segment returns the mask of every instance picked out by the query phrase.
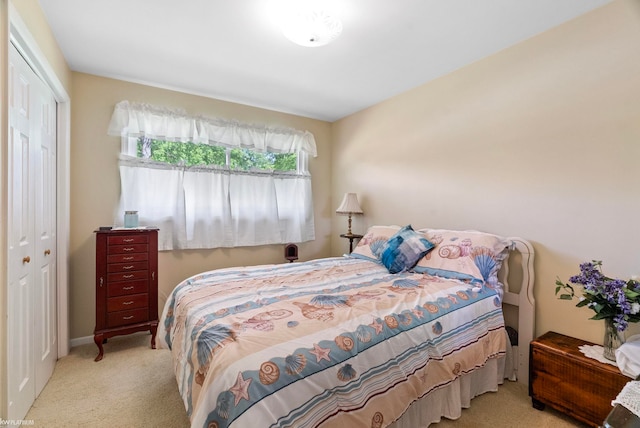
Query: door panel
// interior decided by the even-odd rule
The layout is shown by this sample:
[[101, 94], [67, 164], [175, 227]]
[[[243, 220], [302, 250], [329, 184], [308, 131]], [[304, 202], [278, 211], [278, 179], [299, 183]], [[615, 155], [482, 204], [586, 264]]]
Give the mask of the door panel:
[[56, 276], [55, 232], [56, 218], [55, 204], [56, 182], [55, 102], [48, 87], [39, 79], [12, 45], [9, 57], [9, 91], [8, 206], [7, 224], [8, 248], [8, 308], [7, 312], [8, 364], [7, 394], [8, 400], [8, 419], [23, 419], [31, 405], [50, 377], [57, 357]]
[[56, 150], [55, 127], [55, 101], [45, 84], [39, 80], [33, 84], [39, 87], [35, 97], [38, 114], [35, 133], [37, 140], [34, 163], [35, 187], [35, 266], [39, 273], [38, 291], [35, 295], [35, 306], [41, 311], [36, 318], [35, 340], [37, 344], [35, 369], [36, 397], [41, 392], [52, 373], [57, 359], [57, 345], [56, 263], [56, 208], [55, 204], [56, 192]]
[[26, 77], [24, 66], [19, 60], [19, 56], [12, 48], [10, 58], [10, 90], [9, 123], [10, 138], [9, 153], [10, 167], [8, 179], [8, 198], [9, 210], [8, 223], [8, 302], [8, 396], [9, 400], [8, 419], [21, 419], [29, 408], [35, 395], [35, 386], [33, 320], [33, 282], [34, 277], [31, 260], [34, 255], [33, 236], [34, 231], [31, 213], [33, 209], [33, 189], [31, 185], [31, 130], [30, 125], [31, 103], [31, 85]]

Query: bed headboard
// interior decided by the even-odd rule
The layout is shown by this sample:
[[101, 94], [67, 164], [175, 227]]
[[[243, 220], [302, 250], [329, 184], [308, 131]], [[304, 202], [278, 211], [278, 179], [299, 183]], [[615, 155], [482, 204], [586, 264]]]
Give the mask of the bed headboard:
[[534, 249], [530, 242], [518, 237], [509, 238], [515, 244], [513, 249], [503, 263], [499, 277], [504, 286], [503, 307], [505, 314], [505, 321], [507, 325], [515, 328], [518, 333], [518, 345], [515, 349], [515, 360], [518, 382], [528, 384], [529, 372], [529, 343], [534, 339], [535, 331], [535, 302], [533, 293], [534, 281]]

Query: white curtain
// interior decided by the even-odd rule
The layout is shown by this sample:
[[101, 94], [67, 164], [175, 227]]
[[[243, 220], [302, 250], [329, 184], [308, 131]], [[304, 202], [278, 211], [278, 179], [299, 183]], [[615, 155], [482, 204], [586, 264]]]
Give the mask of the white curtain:
[[115, 224], [121, 226], [123, 222], [122, 212], [129, 210], [138, 210], [140, 224], [159, 227], [159, 250], [249, 246], [295, 242], [303, 242], [315, 239], [311, 179], [308, 174], [230, 171], [226, 169], [177, 167], [125, 156], [121, 156], [120, 165], [121, 187], [121, 198]]
[[142, 137], [187, 143], [203, 143], [227, 147], [248, 148], [259, 152], [298, 153], [299, 159], [317, 155], [314, 137], [310, 132], [286, 128], [272, 128], [250, 125], [234, 121], [189, 116], [182, 111], [124, 101], [116, 104], [107, 133], [123, 138], [123, 152], [120, 157], [121, 199], [115, 218], [117, 227], [122, 225], [124, 210], [138, 210], [140, 225], [159, 227], [159, 250], [249, 246], [315, 240], [311, 179], [306, 169], [300, 167], [298, 172], [255, 172], [237, 171], [219, 167], [186, 167], [166, 164], [135, 157], [135, 139]]
[[139, 103], [132, 103], [128, 101], [121, 101], [115, 107], [108, 129], [108, 135], [114, 136], [145, 137], [161, 140], [199, 143], [217, 145], [234, 148], [248, 148], [263, 152], [268, 151], [276, 153], [292, 153], [305, 152], [316, 158], [317, 154], [314, 136], [310, 132], [287, 128], [282, 128], [253, 125], [217, 118], [210, 118], [187, 115], [183, 110], [171, 110], [166, 108]]

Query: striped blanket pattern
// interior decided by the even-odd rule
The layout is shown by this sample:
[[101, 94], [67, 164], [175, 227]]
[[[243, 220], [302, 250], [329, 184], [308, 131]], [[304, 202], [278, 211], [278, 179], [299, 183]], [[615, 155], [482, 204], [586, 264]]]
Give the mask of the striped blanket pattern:
[[296, 263], [221, 269], [195, 275], [176, 286], [165, 305], [158, 334], [160, 346], [171, 349], [178, 386], [193, 427], [291, 427], [344, 426], [383, 427], [398, 419], [412, 402], [485, 364], [489, 359], [506, 354], [506, 338], [500, 300], [493, 289], [419, 273], [404, 272], [391, 274], [378, 263], [346, 256]]

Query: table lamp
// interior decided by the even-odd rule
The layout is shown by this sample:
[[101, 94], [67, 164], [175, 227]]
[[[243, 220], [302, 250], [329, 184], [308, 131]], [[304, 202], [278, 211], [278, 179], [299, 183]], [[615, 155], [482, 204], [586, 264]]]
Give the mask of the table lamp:
[[335, 212], [338, 214], [348, 214], [348, 230], [346, 235], [352, 235], [352, 231], [351, 227], [352, 223], [352, 214], [364, 214], [358, 202], [356, 193], [346, 193], [343, 198], [342, 202]]

